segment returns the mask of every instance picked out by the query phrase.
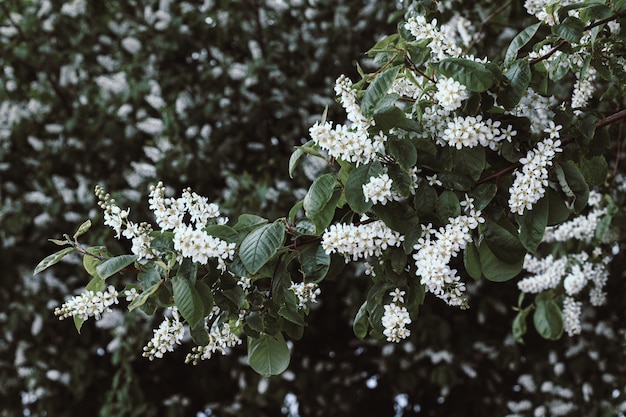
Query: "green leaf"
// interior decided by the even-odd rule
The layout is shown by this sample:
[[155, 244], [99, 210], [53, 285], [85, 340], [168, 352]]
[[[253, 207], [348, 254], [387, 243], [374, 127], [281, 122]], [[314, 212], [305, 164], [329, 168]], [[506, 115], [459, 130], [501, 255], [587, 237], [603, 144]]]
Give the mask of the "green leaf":
[[489, 89], [494, 83], [496, 79], [496, 75], [492, 71], [486, 64], [462, 58], [448, 58], [439, 62], [434, 68], [443, 75], [453, 79], [464, 85], [468, 90], [476, 92], [483, 92]]
[[163, 252], [170, 251], [174, 251], [174, 242], [173, 244], [174, 233], [167, 231], [155, 231], [150, 234], [151, 241], [150, 242], [150, 247], [155, 250]]
[[495, 196], [497, 192], [497, 186], [493, 183], [484, 183], [477, 186], [473, 191], [469, 193], [470, 197], [474, 199], [473, 205], [476, 210], [483, 210], [491, 201]]
[[290, 209], [288, 219], [290, 224], [293, 224], [298, 213], [303, 207], [303, 202], [302, 200], [298, 202]]
[[512, 326], [512, 333], [514, 338], [518, 343], [523, 344], [523, 337], [527, 331], [527, 326], [526, 319], [530, 311], [528, 308], [523, 310], [519, 311], [514, 320]]
[[321, 245], [306, 245], [300, 252], [299, 257], [304, 278], [307, 282], [312, 282], [319, 283], [327, 274], [331, 264], [330, 256], [325, 251]]
[[[290, 178], [293, 178], [293, 174], [295, 170], [299, 164], [303, 156], [308, 155], [305, 151], [297, 146], [295, 150], [290, 157], [288, 168], [289, 170], [289, 174]], [[315, 145], [315, 141], [311, 140], [306, 143], [302, 146], [313, 148]]]
[[333, 194], [336, 181], [335, 176], [329, 173], [321, 176], [314, 181], [310, 187], [303, 201], [303, 207], [308, 218], [314, 220], [315, 218], [330, 200]]
[[392, 190], [396, 192], [401, 196], [405, 198], [409, 197], [411, 193], [411, 187], [413, 183], [413, 178], [409, 174], [396, 164], [387, 165], [387, 173], [392, 181]]
[[209, 235], [222, 240], [228, 243], [238, 243], [239, 239], [239, 234], [234, 228], [224, 225], [209, 225], [202, 230]]
[[80, 236], [88, 231], [92, 224], [91, 221], [92, 220], [88, 220], [86, 221], [80, 225], [76, 232], [74, 233], [73, 238], [76, 239]]
[[157, 291], [163, 283], [160, 280], [152, 286], [143, 291], [140, 295], [135, 298], [128, 306], [128, 311], [132, 311], [138, 307], [143, 306], [152, 295], [157, 292]]
[[174, 301], [178, 309], [182, 316], [192, 328], [196, 326], [204, 316], [204, 304], [199, 293], [191, 282], [185, 278], [177, 276], [172, 279], [172, 284]]
[[419, 216], [422, 216], [429, 213], [433, 213], [435, 209], [437, 203], [438, 195], [435, 189], [424, 181], [422, 181], [416, 191], [414, 199], [414, 205], [415, 209]]
[[262, 334], [259, 338], [248, 337], [248, 358], [250, 366], [258, 373], [264, 376], [278, 375], [287, 369], [290, 361], [290, 351], [281, 333], [275, 335]]
[[277, 220], [276, 222], [262, 226], [249, 233], [241, 244], [239, 250], [239, 255], [245, 267], [251, 274], [255, 274], [267, 261], [273, 257], [276, 252], [283, 244], [285, 237], [285, 228], [283, 220]]
[[558, 192], [551, 188], [547, 188], [547, 194], [549, 209], [548, 221], [547, 225], [551, 226], [562, 223], [568, 219], [570, 215], [571, 211], [567, 206], [565, 202], [561, 197]]
[[[517, 262], [524, 259], [526, 252], [517, 235], [512, 233], [511, 231], [497, 223], [487, 218], [483, 228], [485, 241], [493, 253], [503, 262], [511, 264], [517, 264]], [[514, 226], [508, 228], [515, 230]]]
[[39, 263], [36, 267], [34, 271], [33, 276], [53, 265], [59, 262], [62, 258], [71, 253], [76, 252], [76, 249], [72, 247], [67, 248], [63, 249], [52, 254], [48, 256], [41, 261]]
[[474, 186], [474, 181], [470, 177], [466, 175], [449, 172], [439, 172], [437, 175], [437, 179], [441, 181], [443, 187], [448, 189], [462, 191], [468, 191]]
[[562, 313], [558, 306], [553, 300], [547, 301], [539, 302], [536, 307], [533, 317], [533, 321], [536, 329], [543, 338], [551, 340], [556, 340], [560, 338], [564, 329], [564, 325]]
[[367, 300], [361, 306], [358, 311], [354, 319], [353, 325], [353, 329], [354, 333], [359, 339], [364, 340], [367, 334], [369, 327], [367, 313]]
[[200, 296], [203, 306], [203, 317], [210, 315], [213, 311], [214, 301], [212, 292], [209, 286], [205, 282], [198, 280], [195, 284], [196, 290]]
[[545, 195], [533, 206], [532, 210], [525, 210], [523, 215], [516, 215], [516, 220], [520, 228], [519, 231], [519, 236], [521, 244], [530, 252], [535, 252], [540, 243], [541, 243], [548, 221], [549, 206], [548, 199]]
[[591, 185], [602, 185], [606, 181], [608, 174], [608, 165], [605, 157], [601, 155], [595, 156], [589, 158], [583, 155], [580, 157], [580, 170], [587, 183]]
[[510, 110], [517, 106], [517, 105], [528, 89], [532, 76], [532, 75], [529, 63], [525, 59], [521, 59], [514, 62], [513, 64], [505, 74], [506, 78], [509, 80], [509, 84], [506, 89], [499, 94], [497, 100], [505, 109]]
[[[376, 130], [381, 130], [385, 132], [402, 124], [406, 117], [405, 113], [400, 108], [396, 107], [394, 103], [400, 97], [396, 95], [389, 95], [385, 98], [393, 102], [386, 107], [382, 108], [376, 110], [373, 116], [375, 123]], [[379, 106], [382, 106], [386, 100], [382, 100]]]
[[246, 316], [245, 320], [248, 325], [254, 330], [258, 332], [262, 332], [264, 329], [263, 317], [258, 313], [256, 312], [251, 312]]
[[[455, 173], [464, 174], [469, 176], [474, 180], [478, 180], [480, 177], [486, 165], [486, 160], [485, 149], [481, 146], [477, 146], [473, 148], [465, 148], [461, 150], [454, 148], [450, 148], [449, 150], [451, 154], [453, 163], [453, 169]], [[467, 180], [463, 180], [466, 184], [463, 186], [467, 186]]]
[[554, 170], [563, 191], [567, 196], [574, 198], [574, 210], [578, 213], [586, 207], [589, 195], [589, 187], [580, 171], [573, 161], [564, 161], [555, 165]]
[[97, 265], [96, 270], [98, 274], [101, 278], [105, 279], [111, 276], [125, 268], [136, 261], [139, 257], [136, 255], [121, 255], [115, 257], [104, 260], [101, 264]]
[[512, 62], [516, 60], [519, 50], [525, 46], [533, 37], [535, 35], [541, 24], [539, 22], [528, 27], [518, 34], [513, 39], [507, 49], [504, 60], [503, 67], [508, 67]]
[[419, 228], [419, 220], [417, 214], [413, 208], [408, 205], [405, 201], [392, 201], [384, 205], [378, 205], [374, 206], [373, 210], [378, 217], [390, 228], [403, 234], [410, 228]]
[[306, 322], [305, 322], [303, 317], [303, 313], [297, 309], [295, 303], [284, 303], [279, 309], [278, 314], [285, 319], [295, 324], [302, 326], [306, 326]]
[[104, 246], [94, 246], [86, 249], [87, 254], [83, 255], [83, 266], [88, 274], [92, 276], [97, 276], [96, 267], [105, 260], [99, 258], [110, 256], [106, 247]]
[[449, 190], [446, 190], [442, 192], [437, 201], [436, 208], [438, 217], [442, 223], [447, 223], [450, 218], [458, 217], [461, 212], [460, 203], [458, 198], [454, 192]]
[[553, 34], [571, 43], [575, 43], [580, 40], [584, 32], [584, 26], [583, 22], [579, 19], [571, 16], [566, 17], [562, 23], [552, 26], [551, 30]]
[[362, 186], [369, 181], [371, 177], [376, 177], [382, 174], [383, 170], [381, 163], [377, 161], [369, 164], [359, 166], [351, 172], [345, 185], [345, 197], [350, 208], [359, 214], [363, 214], [371, 208], [373, 204], [371, 201], [365, 202]]
[[478, 250], [473, 242], [469, 242], [466, 246], [463, 253], [463, 259], [465, 268], [470, 277], [475, 280], [479, 280], [482, 276], [482, 272], [480, 260], [480, 256]]
[[368, 87], [363, 98], [361, 105], [361, 110], [365, 118], [369, 118], [373, 116], [374, 110], [381, 101], [384, 100], [399, 71], [399, 67], [395, 66], [387, 69], [378, 75]]
[[335, 190], [331, 198], [318, 214], [314, 220], [315, 228], [315, 233], [319, 235], [329, 226], [332, 221], [334, 217], [335, 213], [337, 207], [340, 202], [343, 193], [341, 189], [335, 189]]
[[479, 253], [482, 272], [483, 274], [488, 280], [496, 282], [502, 282], [510, 280], [519, 274], [523, 267], [524, 260], [523, 258], [516, 263], [506, 263], [496, 257], [487, 244], [484, 243], [479, 246]]
[[243, 214], [239, 216], [238, 221], [233, 227], [238, 233], [239, 231], [240, 236], [244, 236], [254, 229], [264, 224], [268, 223], [268, 220], [262, 217], [256, 215], [248, 214]]
[[190, 329], [190, 334], [195, 344], [199, 346], [204, 346], [208, 345], [211, 341], [207, 330], [204, 325], [198, 325]]
[[389, 152], [393, 157], [402, 169], [407, 170], [413, 167], [417, 162], [417, 151], [415, 147], [411, 141], [407, 139], [391, 139], [388, 143]]

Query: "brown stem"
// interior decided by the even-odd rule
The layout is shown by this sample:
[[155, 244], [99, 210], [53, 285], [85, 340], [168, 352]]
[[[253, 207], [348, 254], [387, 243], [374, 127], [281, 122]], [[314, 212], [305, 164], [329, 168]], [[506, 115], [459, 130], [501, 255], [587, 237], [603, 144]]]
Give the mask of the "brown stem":
[[603, 119], [598, 121], [596, 124], [596, 128], [601, 128], [626, 118], [626, 109], [624, 109], [607, 117]]
[[475, 183], [478, 185], [484, 183], [493, 179], [496, 179], [508, 173], [513, 171], [520, 166], [522, 164], [518, 162], [507, 167], [488, 176], [480, 179]]
[[[620, 12], [611, 16], [592, 23], [586, 26], [583, 30], [586, 31], [590, 30], [596, 27], [614, 20], [616, 20], [626, 15], [626, 12]], [[531, 60], [529, 63], [532, 65], [543, 60], [547, 59], [563, 47], [568, 42], [564, 40], [561, 40], [549, 51], [544, 55]]]

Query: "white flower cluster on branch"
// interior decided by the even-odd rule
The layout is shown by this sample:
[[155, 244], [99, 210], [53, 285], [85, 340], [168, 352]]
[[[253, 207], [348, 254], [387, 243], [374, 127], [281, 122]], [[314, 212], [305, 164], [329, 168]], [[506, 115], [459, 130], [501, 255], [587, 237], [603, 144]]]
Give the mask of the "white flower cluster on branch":
[[607, 214], [607, 209], [600, 206], [602, 197], [598, 192], [591, 191], [589, 197], [588, 204], [593, 209], [586, 215], [580, 215], [557, 226], [547, 227], [542, 241], [547, 242], [555, 242], [557, 241], [564, 242], [570, 239], [575, 239], [589, 243], [595, 236], [595, 231], [603, 217]]
[[473, 201], [468, 198], [464, 203], [466, 214], [450, 219], [447, 225], [434, 231], [431, 225], [427, 225], [422, 232], [422, 236], [414, 247], [416, 251], [414, 255], [417, 276], [421, 277], [420, 283], [425, 285], [426, 289], [452, 306], [467, 307], [467, 301], [464, 295], [465, 285], [457, 274], [457, 271], [449, 267], [450, 260], [458, 254], [472, 240], [471, 231], [477, 228], [479, 224], [484, 222], [481, 212], [474, 210]]
[[388, 341], [396, 343], [410, 336], [411, 332], [405, 327], [412, 322], [407, 309], [404, 306], [398, 305], [404, 302], [404, 297], [405, 292], [397, 288], [389, 294], [393, 299], [391, 304], [384, 305], [384, 313], [382, 319], [382, 324], [384, 328], [383, 333], [386, 337]]
[[[323, 233], [321, 244], [327, 254], [337, 253], [346, 257], [346, 264], [351, 259], [355, 261], [361, 258], [373, 256], [381, 256], [384, 250], [389, 247], [400, 246], [404, 239], [402, 235], [386, 226], [383, 221], [378, 220], [372, 222], [355, 225], [351, 224], [333, 224]], [[364, 217], [360, 220], [365, 223], [368, 219]]]
[[428, 46], [431, 50], [431, 57], [433, 61], [438, 61], [450, 57], [459, 57], [462, 53], [461, 48], [456, 45], [456, 35], [451, 27], [444, 25], [438, 28], [437, 19], [433, 19], [431, 22], [427, 22], [424, 16], [417, 16], [408, 19], [405, 25], [406, 29], [410, 31], [417, 41], [430, 39]]
[[[242, 343], [242, 339], [237, 336], [232, 330], [229, 322], [222, 322], [218, 319], [213, 324], [209, 332], [209, 344], [202, 346], [197, 346], [192, 348], [192, 353], [190, 353], [186, 356], [185, 363], [192, 363], [195, 365], [201, 360], [207, 360], [211, 358], [214, 353], [218, 352], [223, 355], [228, 353], [230, 349]], [[234, 326], [238, 326], [242, 319], [241, 314]], [[216, 314], [219, 314], [219, 308], [218, 310], [210, 316], [209, 319]]]
[[60, 320], [73, 316], [86, 320], [90, 317], [95, 317], [98, 321], [103, 313], [111, 311], [111, 306], [118, 303], [118, 293], [113, 286], [109, 286], [106, 291], [85, 291], [78, 296], [73, 297], [61, 306], [55, 309], [54, 314], [58, 316]]
[[180, 319], [177, 307], [173, 307], [169, 309], [172, 315], [171, 319], [167, 317], [161, 323], [158, 329], [153, 330], [153, 337], [144, 348], [143, 356], [151, 360], [158, 358], [162, 358], [166, 352], [172, 352], [177, 344], [180, 345], [184, 334], [184, 327]]
[[[508, 203], [512, 213], [522, 214], [526, 210], [532, 210], [533, 205], [541, 199], [545, 193], [545, 188], [548, 184], [548, 167], [552, 165], [552, 161], [558, 152], [561, 152], [559, 136], [558, 131], [562, 126], [555, 126], [553, 122], [550, 122], [550, 127], [545, 130], [550, 131], [550, 138], [545, 139], [537, 144], [536, 148], [529, 150], [526, 156], [519, 161], [523, 164], [521, 173], [518, 169], [515, 172], [515, 179], [509, 190], [510, 195]], [[558, 139], [553, 141], [553, 137]]]
[[317, 297], [321, 292], [321, 291], [316, 283], [303, 283], [305, 282], [296, 283], [292, 282], [289, 288], [297, 297], [298, 301], [298, 308], [305, 308], [308, 302], [317, 303]]

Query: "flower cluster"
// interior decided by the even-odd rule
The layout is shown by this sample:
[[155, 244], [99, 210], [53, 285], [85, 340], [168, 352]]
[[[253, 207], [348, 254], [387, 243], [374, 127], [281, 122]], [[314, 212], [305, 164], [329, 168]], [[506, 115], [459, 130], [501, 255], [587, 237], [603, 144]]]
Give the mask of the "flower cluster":
[[425, 285], [427, 290], [445, 301], [450, 305], [465, 307], [467, 302], [463, 294], [465, 290], [465, 285], [460, 279], [455, 270], [449, 267], [450, 259], [454, 257], [472, 240], [471, 231], [477, 228], [479, 224], [484, 222], [481, 212], [474, 210], [472, 199], [468, 198], [463, 202], [466, 214], [450, 219], [447, 225], [436, 230], [429, 224], [423, 230], [422, 236], [414, 247], [417, 252], [413, 255], [416, 267], [416, 275], [421, 277], [420, 282]]
[[[195, 365], [201, 360], [207, 360], [211, 358], [214, 353], [218, 352], [223, 355], [228, 353], [228, 350], [242, 343], [242, 340], [233, 332], [229, 323], [227, 322], [222, 322], [218, 319], [213, 324], [209, 332], [209, 344], [202, 346], [197, 346], [192, 348], [192, 353], [190, 353], [186, 356], [185, 363], [192, 363]], [[241, 316], [235, 324], [236, 327], [241, 323]]]
[[387, 337], [387, 341], [396, 343], [410, 336], [411, 332], [405, 327], [412, 322], [409, 314], [406, 308], [403, 306], [397, 305], [404, 302], [403, 296], [406, 293], [397, 288], [389, 294], [393, 298], [392, 303], [384, 305], [384, 313], [382, 319], [382, 324], [384, 328], [383, 334]]
[[392, 181], [386, 173], [379, 176], [370, 178], [369, 182], [362, 186], [365, 202], [371, 201], [375, 204], [381, 203], [379, 204], [385, 205], [388, 201], [399, 200], [400, 196], [392, 191]]
[[595, 231], [603, 217], [607, 214], [607, 209], [600, 207], [601, 199], [601, 195], [595, 191], [591, 191], [589, 196], [588, 205], [593, 208], [587, 215], [580, 215], [568, 221], [556, 226], [546, 228], [543, 239], [544, 242], [552, 242], [559, 241], [564, 242], [570, 239], [575, 239], [589, 243], [595, 236]]
[[54, 314], [58, 316], [60, 320], [73, 316], [85, 320], [93, 316], [98, 320], [104, 312], [111, 312], [111, 306], [118, 303], [118, 293], [113, 286], [109, 286], [106, 291], [85, 291], [78, 296], [73, 297], [61, 306], [55, 309]]
[[510, 142], [517, 133], [510, 125], [505, 128], [501, 127], [501, 122], [490, 119], [484, 120], [482, 115], [472, 116], [453, 116], [449, 110], [437, 106], [425, 108], [422, 120], [424, 134], [435, 141], [439, 146], [450, 146], [459, 149], [466, 147], [472, 148], [479, 145], [495, 151], [499, 149], [501, 142], [505, 140]]
[[568, 333], [569, 337], [580, 333], [582, 329], [581, 326], [580, 318], [582, 314], [582, 302], [576, 301], [571, 297], [565, 297], [563, 304], [563, 314], [564, 330]]
[[[546, 129], [550, 134], [551, 138], [544, 139], [543, 141], [538, 143], [536, 148], [529, 150], [526, 156], [519, 161], [523, 164], [522, 171], [516, 170], [514, 182], [509, 190], [510, 196], [508, 203], [512, 213], [523, 214], [524, 210], [531, 210], [534, 204], [545, 195], [545, 188], [548, 184], [548, 172], [547, 168], [552, 165], [552, 161], [556, 154], [561, 151], [558, 131], [561, 127], [560, 125], [556, 126], [550, 121], [550, 127]], [[558, 138], [554, 142], [552, 138]]]
[[184, 333], [184, 327], [180, 319], [177, 307], [173, 307], [169, 309], [172, 315], [171, 319], [166, 317], [159, 327], [153, 331], [153, 337], [143, 349], [143, 356], [151, 360], [163, 357], [164, 353], [173, 351], [176, 345], [181, 343]]
[[116, 233], [115, 237], [119, 239], [121, 235], [131, 240], [132, 244], [131, 251], [142, 260], [147, 260], [155, 258], [155, 254], [150, 245], [151, 240], [150, 235], [153, 231], [152, 226], [144, 222], [138, 224], [128, 220], [130, 209], [122, 210], [105, 190], [98, 184], [95, 188], [95, 193], [99, 200], [99, 206], [104, 210], [104, 224], [111, 227]]
[[451, 78], [442, 77], [437, 81], [436, 86], [437, 90], [435, 94], [435, 98], [442, 107], [447, 110], [454, 110], [461, 107], [462, 101], [468, 98], [469, 95], [465, 86], [456, 81]]
[[356, 225], [350, 224], [333, 224], [323, 233], [321, 244], [327, 254], [337, 253], [346, 257], [346, 263], [350, 258], [355, 261], [360, 258], [364, 258], [372, 256], [381, 256], [383, 251], [390, 247], [399, 246], [405, 238], [397, 232], [392, 230], [381, 221], [366, 222], [368, 219], [364, 217], [360, 220], [365, 223]]
[[348, 119], [353, 123], [349, 126], [337, 124], [333, 129], [331, 122], [316, 122], [309, 130], [310, 136], [322, 149], [326, 150], [331, 157], [359, 164], [365, 164], [375, 159], [378, 153], [383, 153], [387, 137], [381, 132], [370, 137], [368, 130], [374, 122], [364, 117], [356, 100], [356, 92], [352, 87], [352, 82], [346, 77], [342, 75], [336, 81], [335, 91], [340, 97], [340, 102], [346, 110]]
[[431, 57], [433, 61], [438, 61], [450, 57], [459, 57], [462, 53], [461, 48], [456, 45], [455, 33], [451, 27], [444, 25], [440, 27], [437, 26], [437, 19], [433, 19], [429, 24], [423, 15], [409, 18], [405, 24], [405, 28], [410, 31], [417, 41], [429, 39], [428, 47], [431, 49]]
[[321, 291], [316, 283], [306, 283], [302, 282], [298, 283], [294, 283], [292, 282], [289, 288], [297, 297], [298, 301], [298, 308], [302, 308], [306, 307], [307, 303], [311, 302], [313, 303], [317, 302], [317, 297], [321, 292]]

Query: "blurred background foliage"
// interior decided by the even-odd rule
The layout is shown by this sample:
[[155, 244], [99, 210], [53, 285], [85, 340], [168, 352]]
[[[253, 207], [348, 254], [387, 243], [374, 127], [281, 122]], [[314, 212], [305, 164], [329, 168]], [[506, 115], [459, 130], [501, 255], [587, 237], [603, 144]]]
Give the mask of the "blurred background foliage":
[[[304, 338], [293, 344], [292, 364], [284, 375], [265, 379], [245, 365], [245, 348], [194, 366], [183, 364], [188, 345], [152, 363], [140, 354], [159, 318], [113, 313], [96, 324], [89, 320], [79, 336], [70, 322], [59, 322], [51, 312], [69, 294], [75, 294], [89, 280], [70, 260], [33, 278], [33, 266], [55, 248], [47, 239], [71, 232], [86, 219], [102, 224], [92, 190], [97, 183], [112, 191], [122, 207], [133, 205], [133, 220], [150, 219], [146, 198], [149, 185], [161, 180], [178, 194], [186, 186], [216, 202], [232, 219], [247, 211], [272, 219], [285, 215], [321, 169], [310, 160], [292, 181], [286, 171], [293, 147], [307, 141], [308, 129], [329, 105], [329, 120], [345, 120], [341, 107], [333, 103], [333, 82], [342, 72], [357, 81], [356, 63], [372, 67], [363, 54], [384, 34], [393, 33], [406, 5], [402, 2], [361, 0], [207, 0], [203, 1], [129, 0], [123, 2], [74, 0], [3, 0], [0, 4], [0, 262], [3, 272], [0, 290], [0, 416], [278, 416], [416, 415], [420, 416], [531, 415], [543, 406], [547, 415], [610, 416], [626, 408], [626, 293], [622, 279], [609, 281], [609, 306], [586, 312], [583, 335], [551, 343], [529, 334], [525, 345], [514, 344], [510, 330], [518, 295], [515, 284], [474, 283], [471, 310], [458, 312], [429, 297], [407, 341], [398, 345], [355, 339], [350, 323], [367, 289], [356, 268], [339, 266], [322, 285], [322, 299], [314, 308]], [[460, 13], [483, 29], [483, 55], [499, 58], [516, 31], [533, 22], [516, 1], [492, 17], [501, 2], [446, 1], [439, 4], [442, 22]], [[104, 227], [94, 227], [85, 239], [91, 244], [106, 244], [122, 253], [125, 249]], [[613, 262], [615, 277], [623, 277], [623, 255]], [[126, 277], [111, 282], [121, 288]]]

